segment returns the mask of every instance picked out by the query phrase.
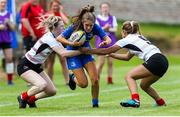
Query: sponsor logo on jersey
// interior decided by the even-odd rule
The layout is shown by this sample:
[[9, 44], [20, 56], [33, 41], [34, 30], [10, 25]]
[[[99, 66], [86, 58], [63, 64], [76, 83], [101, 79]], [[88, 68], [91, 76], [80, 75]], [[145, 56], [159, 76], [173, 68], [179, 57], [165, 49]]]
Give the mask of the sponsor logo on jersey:
[[71, 66], [74, 67], [76, 66], [76, 63], [75, 62], [71, 62]]

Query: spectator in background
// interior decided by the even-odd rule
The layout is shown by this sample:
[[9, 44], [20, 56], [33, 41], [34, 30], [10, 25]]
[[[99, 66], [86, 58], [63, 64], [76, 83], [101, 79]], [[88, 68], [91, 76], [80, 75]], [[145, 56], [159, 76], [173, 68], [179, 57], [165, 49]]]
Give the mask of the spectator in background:
[[[52, 0], [50, 3], [50, 9], [48, 13], [49, 14], [54, 14], [56, 16], [62, 17], [61, 18], [64, 23], [64, 24], [68, 24], [69, 20], [65, 14], [64, 14], [62, 10], [63, 10], [63, 7], [60, 1], [58, 0]], [[53, 53], [48, 57], [47, 61], [47, 65], [48, 75], [49, 75], [52, 80], [53, 78], [54, 70], [53, 68], [55, 60], [55, 55], [57, 54]], [[66, 58], [62, 58], [61, 56], [58, 56], [63, 69], [61, 70], [63, 70], [63, 74], [65, 79], [65, 84], [68, 84], [69, 78], [69, 73], [67, 67]], [[64, 44], [63, 46], [65, 47]]]
[[[115, 33], [117, 30], [117, 26], [118, 26], [117, 22], [116, 17], [111, 15], [110, 12], [110, 4], [106, 2], [105, 2], [100, 5], [101, 13], [102, 14], [97, 15], [96, 19], [96, 23], [104, 29], [107, 35], [111, 38], [112, 42], [109, 44], [105, 46], [99, 47], [99, 45], [103, 40], [100, 39], [100, 37], [96, 36], [96, 40], [95, 42], [96, 48], [106, 48], [111, 46], [116, 42], [116, 38]], [[99, 78], [104, 64], [105, 62], [106, 57], [107, 59], [108, 65], [107, 69], [108, 67], [108, 72], [107, 83], [109, 84], [113, 84], [112, 78], [113, 68], [113, 61], [112, 57], [107, 57], [104, 55], [99, 55], [98, 58], [98, 63], [99, 61], [97, 68], [99, 76]]]
[[5, 67], [7, 75], [8, 83], [8, 85], [12, 85], [14, 83], [12, 82], [14, 70], [13, 55], [13, 50], [11, 46], [12, 40], [10, 36], [10, 32], [13, 30], [15, 30], [15, 25], [13, 21], [13, 17], [11, 13], [6, 10], [7, 2], [7, 0], [0, 0], [0, 49], [4, 50], [3, 51], [3, 52], [5, 59]]
[[50, 9], [49, 13], [51, 13], [55, 15], [56, 16], [60, 16], [64, 23], [67, 24], [69, 23], [69, 20], [65, 13], [63, 11], [63, 7], [60, 1], [61, 0], [52, 0], [50, 3]]
[[40, 22], [40, 17], [45, 13], [42, 7], [39, 5], [38, 0], [28, 0], [28, 2], [27, 2], [22, 5], [21, 12], [22, 29], [23, 43], [26, 51], [30, 50], [31, 48], [40, 37], [44, 34], [44, 30], [43, 28], [39, 29], [37, 29], [37, 27]]

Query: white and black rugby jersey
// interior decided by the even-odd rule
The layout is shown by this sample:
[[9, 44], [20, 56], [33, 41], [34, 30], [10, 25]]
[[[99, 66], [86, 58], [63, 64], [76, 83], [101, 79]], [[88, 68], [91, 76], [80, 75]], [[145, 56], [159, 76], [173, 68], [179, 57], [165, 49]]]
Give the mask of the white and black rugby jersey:
[[124, 38], [116, 42], [116, 45], [120, 46], [121, 48], [125, 48], [129, 50], [129, 52], [137, 56], [141, 59], [145, 61], [147, 61], [153, 54], [157, 53], [161, 53], [161, 51], [149, 41], [143, 36], [138, 34], [130, 34], [128, 35]]
[[57, 41], [53, 34], [50, 32], [48, 32], [42, 36], [35, 44], [25, 55], [25, 56], [28, 60], [34, 64], [40, 64], [44, 63], [48, 56], [53, 52], [52, 47], [59, 46], [63, 47], [61, 43]]

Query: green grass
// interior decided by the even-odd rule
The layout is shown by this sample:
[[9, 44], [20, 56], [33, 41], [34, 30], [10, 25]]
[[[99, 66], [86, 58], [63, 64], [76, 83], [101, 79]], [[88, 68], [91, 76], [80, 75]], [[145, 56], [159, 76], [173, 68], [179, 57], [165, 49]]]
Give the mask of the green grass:
[[163, 107], [153, 107], [154, 102], [151, 97], [150, 97], [139, 88], [141, 99], [141, 108], [124, 108], [120, 107], [119, 102], [126, 99], [130, 98], [129, 92], [125, 83], [124, 78], [125, 74], [131, 69], [142, 62], [136, 58], [134, 58], [130, 62], [126, 62], [115, 60], [114, 65], [114, 70], [113, 79], [115, 83], [112, 85], [107, 85], [105, 80], [107, 73], [107, 65], [103, 68], [103, 72], [101, 76], [100, 87], [100, 108], [92, 108], [91, 105], [90, 82], [86, 89], [82, 89], [78, 87], [75, 91], [71, 91], [68, 87], [64, 85], [64, 81], [61, 70], [60, 64], [56, 60], [55, 69], [55, 75], [54, 82], [57, 88], [57, 94], [56, 96], [40, 100], [37, 102], [38, 108], [34, 109], [26, 108], [28, 109], [18, 109], [18, 104], [16, 98], [21, 92], [28, 89], [25, 82], [20, 78], [16, 76], [14, 80], [15, 84], [14, 86], [7, 86], [4, 78], [0, 78], [0, 116], [17, 116], [21, 115], [26, 116], [32, 116], [39, 115], [37, 116], [47, 115], [51, 116], [56, 115], [60, 116], [65, 115], [73, 115], [73, 116], [77, 115], [81, 116], [82, 115], [88, 115], [121, 116], [131, 116], [135, 115], [140, 116], [153, 116], [151, 115], [158, 116], [160, 115], [165, 116], [172, 115], [176, 115], [180, 116], [180, 85], [179, 86], [180, 80], [179, 78], [180, 74], [180, 56], [173, 56], [169, 55], [168, 57], [170, 65], [168, 71], [163, 78], [153, 85], [157, 89], [160, 94], [167, 102], [167, 106]]

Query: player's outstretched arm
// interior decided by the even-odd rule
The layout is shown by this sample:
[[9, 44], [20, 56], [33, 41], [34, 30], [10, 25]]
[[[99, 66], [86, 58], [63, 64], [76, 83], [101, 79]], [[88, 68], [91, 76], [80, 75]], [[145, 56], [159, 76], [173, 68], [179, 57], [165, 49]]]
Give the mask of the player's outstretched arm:
[[111, 40], [109, 36], [105, 36], [107, 37], [104, 37], [104, 41], [99, 44], [99, 48], [100, 47], [107, 45], [111, 43]]
[[81, 53], [81, 52], [77, 50], [67, 50], [62, 46], [63, 47], [56, 46], [52, 48], [54, 51], [62, 57], [70, 57], [78, 55], [82, 54]]
[[113, 46], [106, 48], [101, 48], [97, 49], [93, 48], [94, 49], [86, 48], [81, 48], [80, 51], [85, 54], [93, 54], [104, 55], [116, 52], [117, 51], [122, 48], [118, 47], [120, 46], [114, 45]]
[[110, 57], [121, 60], [128, 61], [134, 56], [134, 55], [129, 52], [125, 53], [127, 54], [121, 54], [113, 53], [109, 54]]

